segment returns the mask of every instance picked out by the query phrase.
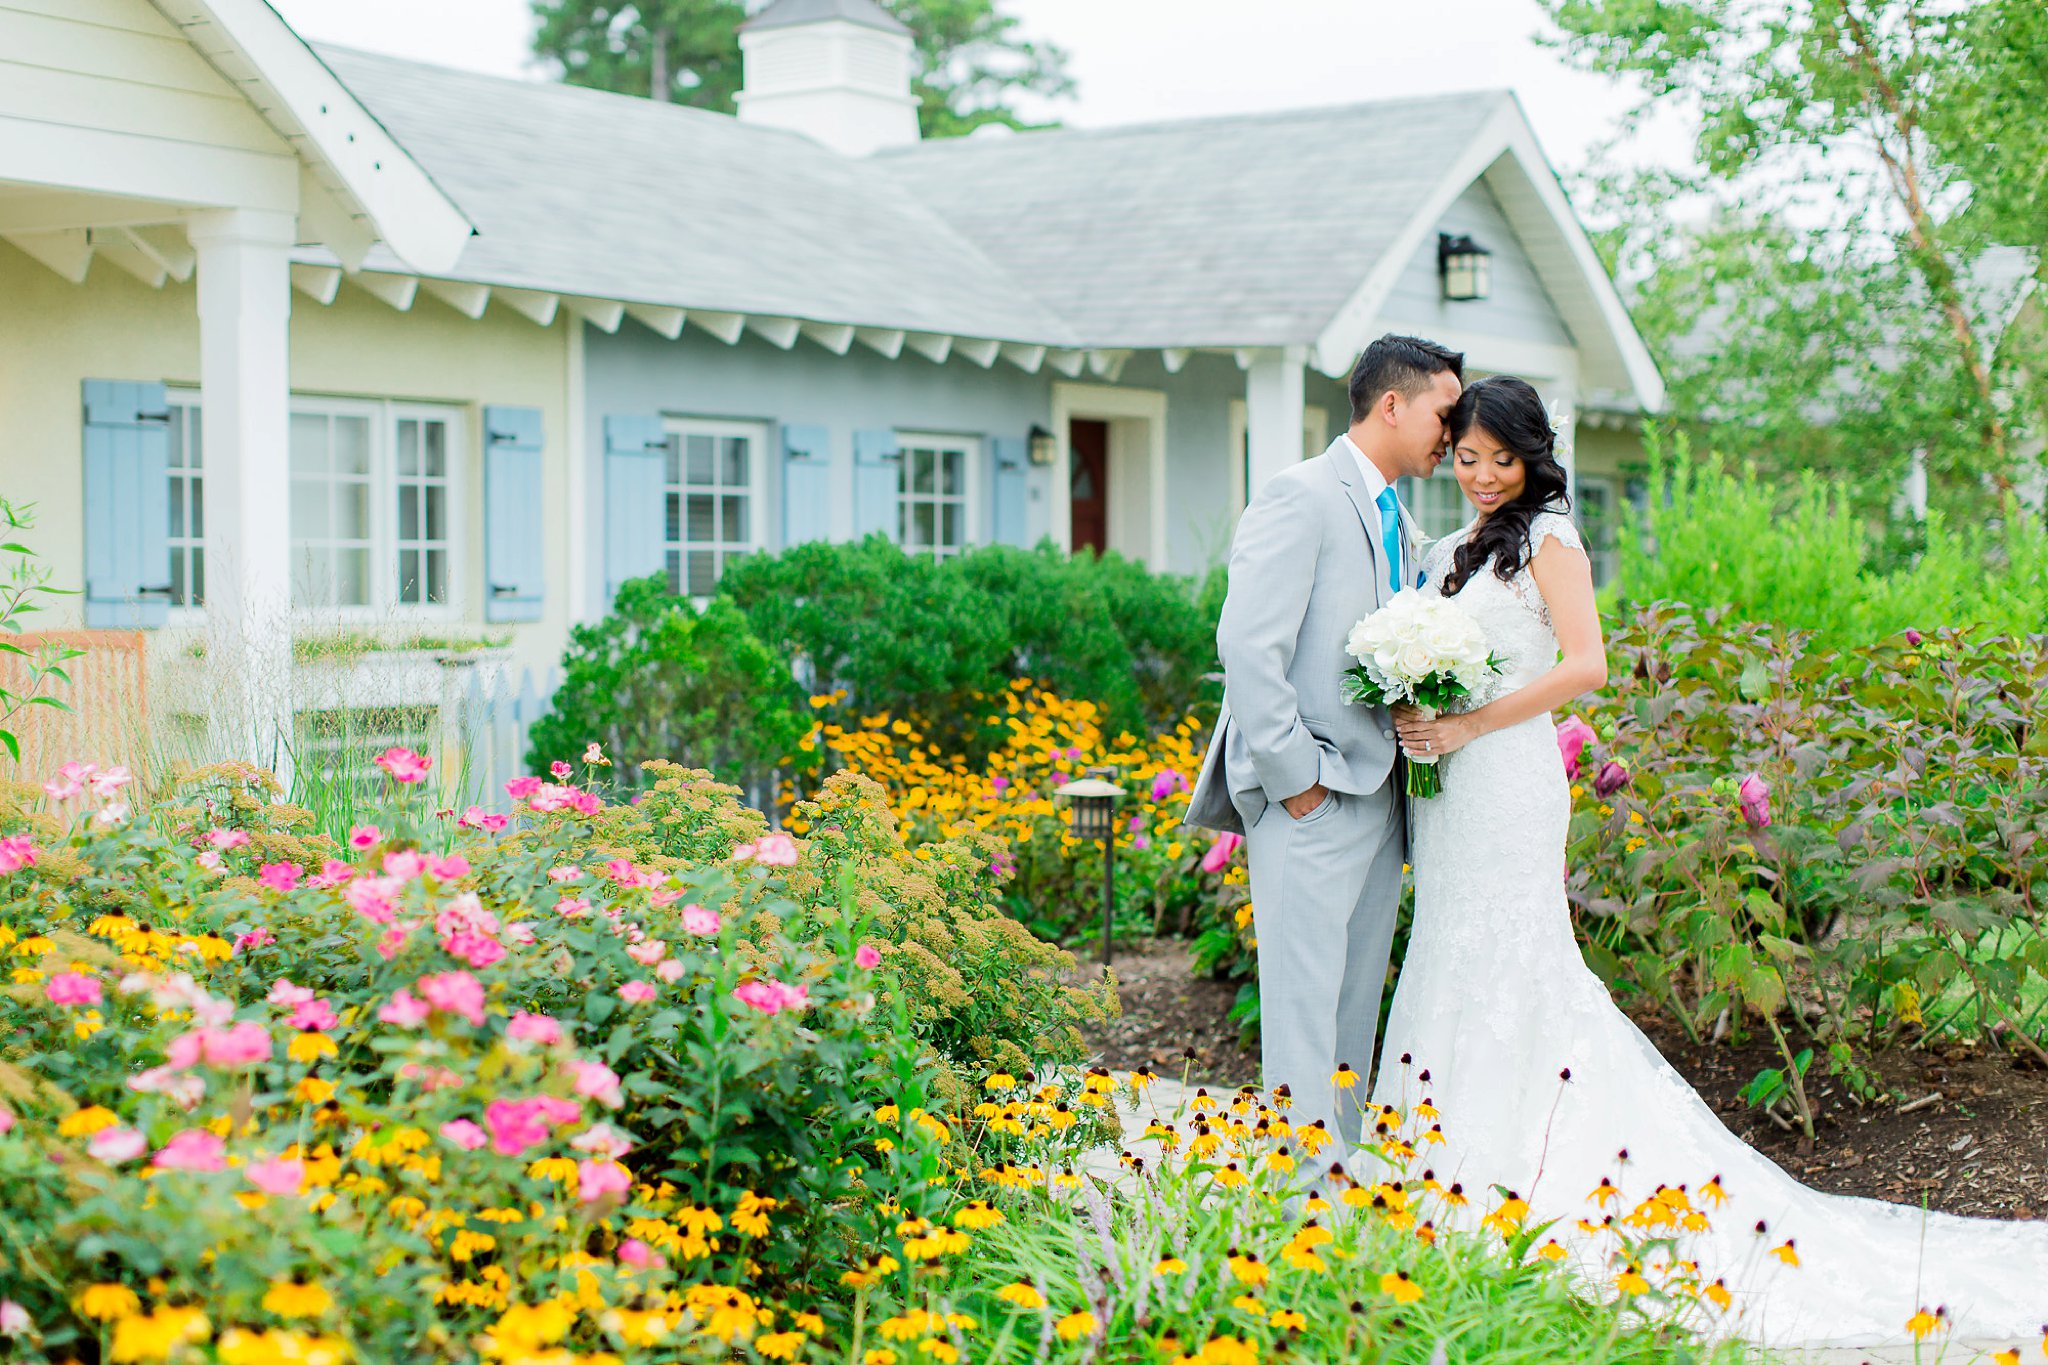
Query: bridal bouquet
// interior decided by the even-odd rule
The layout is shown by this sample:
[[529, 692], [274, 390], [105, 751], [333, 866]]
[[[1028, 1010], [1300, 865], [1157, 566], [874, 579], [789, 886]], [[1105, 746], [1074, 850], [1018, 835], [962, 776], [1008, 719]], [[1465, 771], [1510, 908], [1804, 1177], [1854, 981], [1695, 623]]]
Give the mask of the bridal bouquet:
[[[1476, 694], [1499, 673], [1499, 664], [1478, 624], [1452, 600], [1404, 588], [1390, 602], [1356, 624], [1347, 640], [1346, 651], [1359, 663], [1346, 671], [1344, 689], [1347, 701], [1372, 707], [1409, 702], [1433, 716]], [[1405, 788], [1410, 796], [1429, 798], [1442, 790], [1435, 756], [1410, 757]]]

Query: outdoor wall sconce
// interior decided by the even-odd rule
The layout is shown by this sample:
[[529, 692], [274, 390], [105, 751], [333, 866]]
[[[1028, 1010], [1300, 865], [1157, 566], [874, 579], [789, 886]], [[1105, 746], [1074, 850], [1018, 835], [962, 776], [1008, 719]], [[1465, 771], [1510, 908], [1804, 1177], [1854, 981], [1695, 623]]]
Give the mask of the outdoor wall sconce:
[[1034, 424], [1028, 433], [1028, 457], [1031, 464], [1038, 466], [1051, 466], [1056, 462], [1058, 453], [1056, 437], [1042, 426]]
[[1480, 245], [1469, 236], [1440, 233], [1438, 256], [1444, 299], [1448, 301], [1474, 301], [1486, 299], [1490, 293], [1490, 251]]
[[1068, 783], [1058, 791], [1057, 799], [1068, 800], [1071, 831], [1077, 839], [1102, 842], [1104, 864], [1102, 947], [1102, 962], [1106, 969], [1111, 963], [1114, 905], [1114, 852], [1117, 800], [1126, 794], [1123, 789], [1104, 779], [1116, 770], [1107, 768], [1090, 768], [1088, 777]]

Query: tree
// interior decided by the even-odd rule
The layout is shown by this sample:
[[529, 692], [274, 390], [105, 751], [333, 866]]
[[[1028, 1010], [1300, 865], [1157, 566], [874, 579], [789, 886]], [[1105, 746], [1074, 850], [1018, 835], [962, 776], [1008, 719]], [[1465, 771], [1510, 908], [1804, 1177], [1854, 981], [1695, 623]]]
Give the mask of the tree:
[[[560, 62], [568, 82], [732, 113], [743, 78], [737, 28], [760, 3], [743, 0], [532, 0], [540, 24], [534, 40], [535, 54]], [[1073, 94], [1063, 49], [1019, 37], [1017, 18], [997, 12], [999, 0], [880, 0], [915, 36], [920, 69], [913, 82], [924, 137], [956, 136], [990, 124], [1019, 128], [1033, 127], [1010, 103], [1022, 93], [1055, 100]]]
[[1697, 175], [1610, 178], [1599, 189], [1616, 269], [1640, 292], [1641, 319], [1671, 373], [1677, 415], [1714, 426], [1717, 442], [1823, 468], [1902, 466], [1917, 453], [1939, 479], [1937, 500], [1968, 507], [2013, 489], [2017, 384], [2012, 383], [1993, 250], [2034, 200], [2012, 188], [2020, 180], [2038, 186], [2042, 160], [1986, 151], [1966, 131], [1982, 111], [2021, 99], [2033, 151], [2041, 151], [2039, 51], [2017, 55], [2001, 25], [1950, 0], [1542, 0], [1568, 56], [1584, 68], [1641, 82], [1644, 111], [1677, 107], [1698, 118]]

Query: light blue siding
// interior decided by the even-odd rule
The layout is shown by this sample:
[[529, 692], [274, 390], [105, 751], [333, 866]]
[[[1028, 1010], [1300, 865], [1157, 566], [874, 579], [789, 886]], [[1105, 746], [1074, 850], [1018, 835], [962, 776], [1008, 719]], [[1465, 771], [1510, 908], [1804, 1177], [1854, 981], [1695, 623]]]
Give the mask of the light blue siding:
[[163, 383], [86, 380], [83, 386], [83, 494], [85, 521], [85, 625], [92, 628], [157, 628], [166, 620], [169, 602], [169, 415]]
[[899, 539], [900, 523], [898, 512], [902, 465], [901, 450], [893, 430], [857, 431], [854, 435], [854, 532], [856, 539], [879, 533], [894, 541]]
[[1028, 439], [1019, 437], [997, 437], [989, 443], [991, 506], [991, 541], [1020, 547], [1027, 545]]
[[660, 417], [616, 414], [603, 418], [604, 478], [604, 606], [608, 608], [622, 583], [665, 568], [664, 532], [666, 435]]
[[1467, 235], [1492, 252], [1490, 297], [1482, 301], [1448, 302], [1443, 299], [1437, 260], [1437, 236], [1431, 232], [1398, 280], [1385, 307], [1385, 317], [1428, 336], [1432, 329], [1486, 334], [1506, 339], [1568, 346], [1574, 344], [1570, 332], [1541, 283], [1517, 235], [1492, 192], [1482, 181], [1474, 183], [1443, 215], [1439, 231]]
[[485, 620], [492, 622], [531, 622], [541, 619], [545, 596], [542, 413], [536, 408], [486, 406], [484, 410], [484, 444]]
[[782, 481], [783, 541], [786, 546], [831, 537], [831, 501], [834, 472], [830, 429], [813, 425], [786, 425], [783, 429], [783, 474]]

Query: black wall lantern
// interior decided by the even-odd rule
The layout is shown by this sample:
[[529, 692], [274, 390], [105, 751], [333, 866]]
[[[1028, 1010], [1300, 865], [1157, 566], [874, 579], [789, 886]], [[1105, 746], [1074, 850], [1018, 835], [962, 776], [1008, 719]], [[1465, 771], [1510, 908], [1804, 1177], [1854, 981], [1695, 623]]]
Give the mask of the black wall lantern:
[[1486, 299], [1490, 293], [1490, 251], [1480, 245], [1469, 236], [1440, 233], [1438, 257], [1444, 299], [1448, 301], [1474, 301]]
[[1058, 444], [1054, 434], [1040, 425], [1034, 424], [1028, 433], [1028, 457], [1031, 464], [1038, 466], [1050, 466], [1056, 462], [1058, 455]]

